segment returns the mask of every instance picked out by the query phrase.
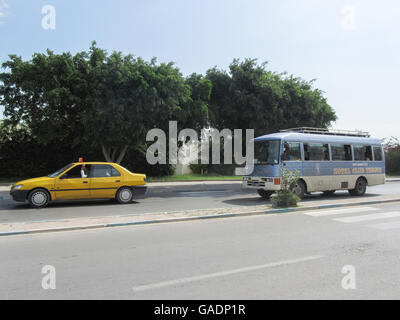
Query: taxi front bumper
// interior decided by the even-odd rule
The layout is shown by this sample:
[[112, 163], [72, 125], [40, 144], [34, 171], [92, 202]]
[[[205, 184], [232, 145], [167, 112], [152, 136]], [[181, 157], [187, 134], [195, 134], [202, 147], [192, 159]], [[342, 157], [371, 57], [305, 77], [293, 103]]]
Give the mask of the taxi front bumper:
[[30, 191], [31, 190], [11, 190], [10, 193], [11, 196], [14, 201], [19, 202], [25, 202]]

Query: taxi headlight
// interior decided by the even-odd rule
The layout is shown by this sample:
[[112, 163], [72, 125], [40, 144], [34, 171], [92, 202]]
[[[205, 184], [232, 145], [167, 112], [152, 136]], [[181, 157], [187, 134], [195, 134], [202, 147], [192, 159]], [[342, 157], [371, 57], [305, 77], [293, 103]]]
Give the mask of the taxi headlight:
[[16, 185], [12, 187], [12, 190], [17, 190], [21, 189], [23, 185], [21, 183], [20, 185]]

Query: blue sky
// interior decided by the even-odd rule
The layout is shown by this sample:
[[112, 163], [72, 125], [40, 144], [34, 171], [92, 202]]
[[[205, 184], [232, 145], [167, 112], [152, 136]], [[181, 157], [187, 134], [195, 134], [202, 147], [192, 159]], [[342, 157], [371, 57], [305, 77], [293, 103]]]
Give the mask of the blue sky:
[[[269, 69], [279, 72], [286, 71], [307, 80], [316, 79], [315, 86], [324, 91], [329, 103], [336, 111], [339, 119], [332, 127], [340, 129], [363, 129], [380, 138], [395, 136], [400, 137], [400, 103], [398, 98], [400, 65], [400, 2], [395, 0], [374, 1], [370, 0], [332, 0], [328, 1], [314, 0], [239, 0], [131, 0], [0, 0], [0, 61], [4, 61], [11, 52], [29, 60], [33, 52], [43, 52], [48, 48], [58, 52], [69, 51], [73, 53], [88, 49], [92, 40], [96, 40], [99, 46], [110, 51], [116, 50], [150, 59], [155, 56], [160, 61], [174, 61], [184, 75], [194, 72], [203, 73], [214, 65], [226, 70], [234, 58], [257, 58], [260, 62], [269, 61]], [[51, 4], [56, 10], [56, 30], [45, 30], [42, 26], [42, 7]]]

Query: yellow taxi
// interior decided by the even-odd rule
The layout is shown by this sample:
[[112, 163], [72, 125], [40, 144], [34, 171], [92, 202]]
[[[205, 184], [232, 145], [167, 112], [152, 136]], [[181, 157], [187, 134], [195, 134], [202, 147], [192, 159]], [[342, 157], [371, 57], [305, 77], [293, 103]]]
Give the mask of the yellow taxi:
[[15, 183], [11, 188], [10, 193], [14, 201], [23, 202], [28, 201], [33, 208], [44, 208], [50, 201], [59, 200], [100, 199], [115, 199], [120, 203], [124, 204], [132, 202], [134, 198], [144, 195], [147, 191], [146, 180], [146, 175], [133, 173], [127, 169], [115, 163], [103, 162], [78, 162], [76, 163], [71, 163], [59, 170], [47, 176], [25, 180]]

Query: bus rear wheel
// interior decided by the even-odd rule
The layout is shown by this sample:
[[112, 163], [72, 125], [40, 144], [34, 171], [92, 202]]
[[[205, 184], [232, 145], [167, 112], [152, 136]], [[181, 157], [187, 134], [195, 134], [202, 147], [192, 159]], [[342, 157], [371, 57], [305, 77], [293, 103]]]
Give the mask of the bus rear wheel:
[[355, 188], [349, 190], [350, 195], [355, 196], [362, 196], [365, 194], [367, 186], [367, 181], [363, 178], [358, 178], [357, 182], [356, 180]]
[[257, 191], [260, 196], [264, 199], [268, 200], [273, 193], [273, 191], [270, 191], [262, 189], [258, 189]]

